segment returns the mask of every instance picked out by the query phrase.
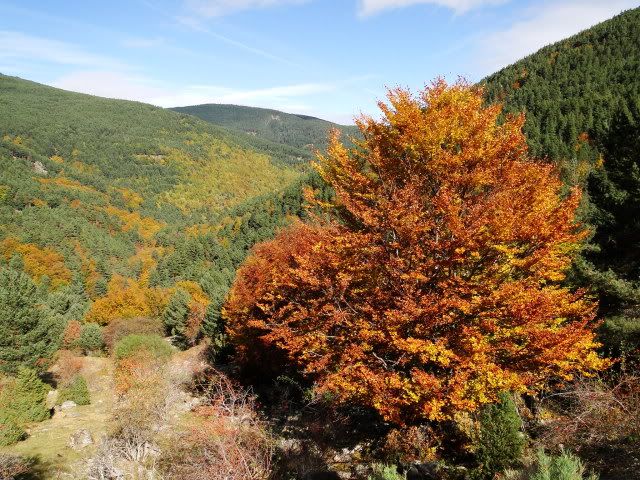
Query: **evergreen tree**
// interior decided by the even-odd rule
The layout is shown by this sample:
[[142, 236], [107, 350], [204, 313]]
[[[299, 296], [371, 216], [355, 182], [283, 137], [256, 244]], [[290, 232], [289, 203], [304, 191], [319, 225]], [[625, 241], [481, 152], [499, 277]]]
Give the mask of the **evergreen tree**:
[[16, 384], [15, 398], [12, 403], [13, 407], [22, 421], [41, 421], [48, 418], [50, 414], [45, 404], [48, 388], [42, 381], [35, 370], [28, 368], [21, 368], [18, 373]]
[[87, 352], [93, 352], [101, 350], [104, 348], [104, 340], [102, 330], [99, 325], [91, 323], [82, 326], [80, 333], [80, 339], [79, 341], [81, 348]]
[[521, 431], [522, 424], [512, 397], [509, 393], [502, 393], [498, 403], [485, 406], [480, 413], [480, 437], [478, 442], [477, 457], [482, 473], [492, 478], [494, 474], [502, 471], [507, 468], [515, 466], [520, 459], [527, 441]]
[[178, 289], [171, 298], [163, 314], [163, 321], [167, 335], [172, 336], [179, 336], [184, 334], [185, 324], [189, 308], [188, 306], [191, 298], [189, 293], [182, 289]]
[[24, 271], [24, 261], [22, 255], [18, 253], [14, 253], [11, 258], [9, 262], [9, 267], [14, 270], [20, 272]]
[[108, 284], [106, 280], [102, 277], [96, 281], [94, 288], [94, 293], [95, 297], [102, 297], [107, 295], [108, 289]]
[[33, 281], [25, 274], [4, 268], [0, 270], [0, 372], [7, 373], [16, 373], [19, 367], [24, 366], [43, 368], [43, 362], [38, 361], [49, 357], [57, 339], [52, 336], [49, 330], [50, 324], [38, 304], [36, 287]]

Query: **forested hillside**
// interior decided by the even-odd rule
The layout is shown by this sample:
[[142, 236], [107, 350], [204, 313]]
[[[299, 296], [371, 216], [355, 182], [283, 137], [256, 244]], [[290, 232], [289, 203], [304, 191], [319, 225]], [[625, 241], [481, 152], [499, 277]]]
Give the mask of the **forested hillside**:
[[214, 319], [236, 269], [253, 242], [267, 238], [292, 214], [301, 215], [300, 179], [306, 174], [300, 151], [211, 125], [192, 117], [139, 103], [105, 99], [55, 89], [12, 77], [0, 76], [0, 262], [17, 271], [25, 272], [45, 296], [48, 291], [66, 299], [63, 322], [89, 320], [104, 324], [114, 318], [160, 314], [180, 283], [200, 300]]
[[218, 104], [205, 104], [185, 107], [176, 107], [171, 110], [193, 115], [210, 123], [243, 131], [249, 135], [292, 146], [310, 151], [312, 147], [321, 148], [326, 147], [329, 130], [333, 127], [344, 133], [345, 141], [349, 135], [359, 135], [358, 129], [353, 126], [339, 125], [310, 116], [291, 114], [275, 110], [234, 105]]
[[594, 289], [599, 295], [602, 314], [608, 318], [605, 332], [610, 344], [619, 344], [622, 339], [634, 345], [640, 345], [640, 322], [637, 307], [640, 297], [638, 280], [640, 273], [638, 208], [640, 204], [639, 148], [640, 112], [640, 9], [633, 9], [560, 42], [550, 45], [483, 80], [487, 102], [503, 102], [505, 113], [525, 112], [526, 118], [524, 129], [532, 154], [560, 163], [567, 184], [579, 184], [586, 188], [588, 195], [582, 215], [594, 232], [590, 245], [576, 265], [577, 281]]

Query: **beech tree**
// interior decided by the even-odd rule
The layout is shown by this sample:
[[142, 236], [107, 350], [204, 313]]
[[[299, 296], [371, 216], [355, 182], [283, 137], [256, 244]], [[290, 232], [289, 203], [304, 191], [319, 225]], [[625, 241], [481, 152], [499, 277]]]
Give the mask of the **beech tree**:
[[581, 192], [574, 188], [567, 195], [554, 165], [529, 158], [523, 130], [524, 116], [508, 116], [500, 121], [500, 105], [483, 106], [482, 90], [460, 81], [450, 87], [440, 79], [416, 96], [401, 88], [388, 92], [389, 104], [381, 103], [382, 119], [362, 117], [356, 121], [364, 139], [348, 150], [333, 133], [327, 154], [314, 166], [336, 193], [335, 202], [320, 204], [330, 215], [316, 218], [317, 225], [298, 224], [280, 233], [276, 239], [259, 245], [240, 269], [225, 308], [230, 338], [238, 347], [238, 361], [255, 361], [261, 348], [280, 350], [316, 380], [317, 389], [332, 392], [337, 400], [355, 402], [375, 408], [386, 420], [401, 424], [418, 419], [447, 420], [460, 410], [472, 410], [496, 400], [502, 391], [526, 392], [543, 384], [551, 376], [570, 378], [572, 374], [606, 367], [607, 362], [596, 355], [593, 327], [596, 305], [585, 290], [571, 290], [560, 283], [587, 232], [574, 219]]

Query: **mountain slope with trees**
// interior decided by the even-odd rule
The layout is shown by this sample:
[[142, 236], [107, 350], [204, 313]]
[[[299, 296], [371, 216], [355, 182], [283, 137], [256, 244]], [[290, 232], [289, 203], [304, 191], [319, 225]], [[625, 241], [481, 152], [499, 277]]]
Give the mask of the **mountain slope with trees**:
[[[12, 77], [0, 76], [0, 269], [20, 280], [0, 285], [0, 294], [14, 297], [16, 285], [25, 285], [20, 294], [29, 297], [19, 305], [8, 302], [0, 323], [0, 330], [11, 331], [12, 318], [25, 316], [21, 305], [38, 305], [38, 315], [47, 318], [25, 321], [25, 328], [45, 322], [40, 330], [48, 329], [51, 338], [42, 339], [47, 348], [34, 348], [40, 357], [30, 354], [0, 370], [14, 371], [21, 365], [34, 366], [59, 347], [62, 332], [73, 326], [79, 332], [85, 320], [107, 325], [113, 319], [161, 315], [173, 296], [189, 293], [190, 341], [195, 341], [204, 331], [215, 332], [219, 309], [236, 269], [254, 242], [268, 238], [292, 215], [303, 215], [301, 189], [306, 167], [305, 152], [206, 123], [194, 117], [135, 102], [112, 100], [64, 91]], [[12, 350], [22, 341], [17, 337], [0, 345], [2, 362], [14, 362]]]
[[340, 125], [310, 116], [286, 113], [276, 110], [235, 105], [219, 104], [204, 104], [192, 106], [171, 108], [175, 111], [195, 116], [213, 124], [242, 131], [249, 135], [275, 142], [308, 150], [314, 147], [322, 149], [326, 147], [330, 128], [338, 128], [346, 137], [360, 134], [355, 126]]

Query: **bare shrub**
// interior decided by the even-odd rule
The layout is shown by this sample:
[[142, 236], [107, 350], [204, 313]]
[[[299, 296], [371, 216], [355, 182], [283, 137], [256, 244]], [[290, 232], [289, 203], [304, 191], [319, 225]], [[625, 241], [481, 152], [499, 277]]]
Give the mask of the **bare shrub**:
[[611, 379], [604, 379], [600, 377], [592, 379], [579, 379], [566, 390], [548, 395], [543, 401], [561, 415], [550, 422], [545, 434], [546, 438], [552, 438], [554, 443], [573, 444], [578, 447], [615, 441], [623, 441], [640, 437], [640, 375], [627, 372], [623, 372]]
[[640, 439], [640, 374], [626, 370], [605, 376], [577, 380], [564, 390], [552, 393], [542, 399], [542, 411], [552, 412], [548, 419], [543, 419], [543, 428], [539, 442], [551, 449], [564, 446], [581, 455], [603, 471], [611, 472], [615, 470], [625, 471], [629, 469], [637, 471], [640, 464], [640, 454], [637, 449], [637, 443]]
[[101, 440], [95, 455], [89, 460], [87, 476], [87, 480], [121, 480], [133, 478], [139, 480], [160, 480], [161, 478], [157, 470], [156, 462], [160, 452], [153, 444], [134, 445], [120, 438], [108, 437]]
[[78, 356], [72, 352], [67, 350], [62, 350], [58, 352], [56, 376], [59, 384], [63, 386], [67, 386], [71, 384], [81, 372], [84, 362], [84, 358]]
[[167, 379], [178, 389], [185, 390], [189, 390], [193, 384], [195, 378], [202, 375], [209, 367], [206, 357], [208, 347], [210, 343], [208, 339], [204, 339], [200, 344], [187, 350], [178, 352], [174, 354], [167, 367]]
[[99, 444], [95, 455], [89, 459], [87, 476], [88, 480], [117, 480], [124, 477], [125, 472], [116, 467], [118, 460], [116, 449], [113, 448], [111, 438], [104, 438]]
[[12, 480], [20, 475], [28, 472], [30, 467], [29, 463], [20, 457], [10, 455], [0, 454], [0, 480]]
[[428, 425], [421, 425], [392, 430], [386, 435], [384, 450], [389, 461], [394, 463], [405, 462], [422, 462], [433, 461], [437, 459], [437, 452], [440, 446], [440, 440], [435, 432]]
[[117, 361], [115, 376], [117, 398], [112, 415], [112, 430], [100, 443], [94, 457], [89, 460], [88, 480], [116, 480], [132, 478], [142, 480], [156, 480], [160, 478], [155, 464], [160, 454], [156, 439], [159, 430], [166, 418], [169, 384], [166, 379], [166, 361], [156, 356], [144, 347]]
[[150, 441], [153, 437], [154, 433], [165, 418], [169, 388], [165, 373], [166, 369], [164, 361], [158, 359], [149, 351], [142, 349], [118, 362], [115, 373], [116, 391], [119, 395], [113, 413], [113, 436], [140, 445]]
[[255, 398], [249, 390], [238, 387], [224, 375], [216, 373], [208, 376], [198, 386], [205, 404], [196, 411], [196, 415], [202, 420], [199, 424], [190, 428], [188, 433], [181, 438], [174, 450], [169, 453], [164, 463], [165, 470], [169, 478], [177, 480], [264, 480], [270, 475], [274, 445], [266, 424], [256, 412]]

